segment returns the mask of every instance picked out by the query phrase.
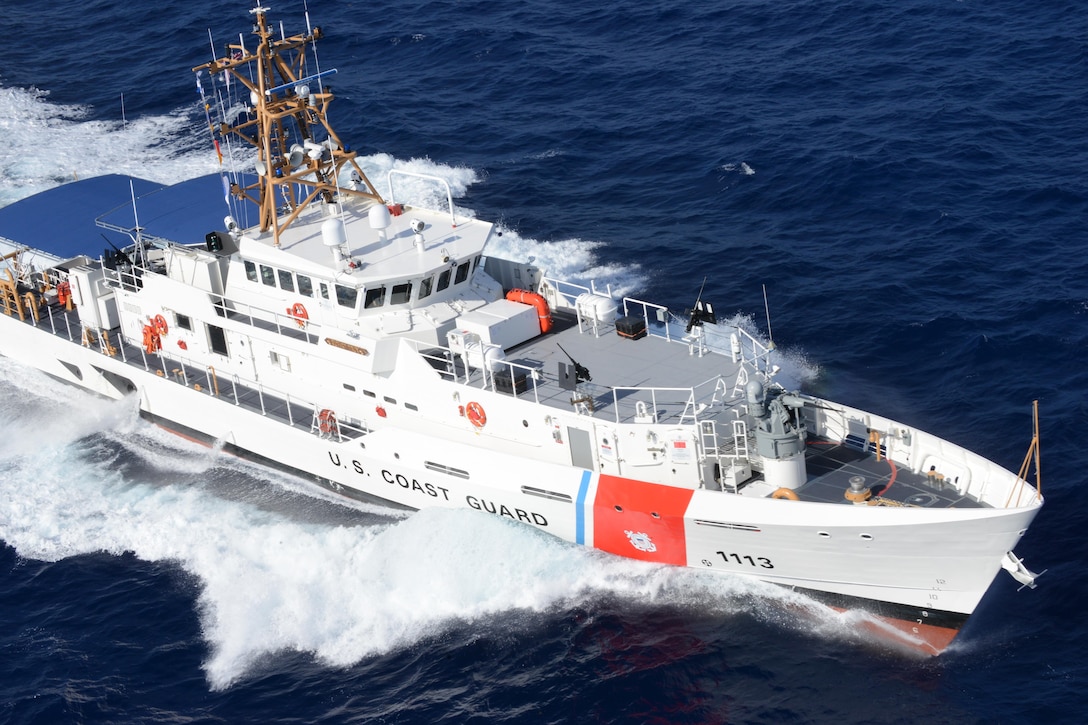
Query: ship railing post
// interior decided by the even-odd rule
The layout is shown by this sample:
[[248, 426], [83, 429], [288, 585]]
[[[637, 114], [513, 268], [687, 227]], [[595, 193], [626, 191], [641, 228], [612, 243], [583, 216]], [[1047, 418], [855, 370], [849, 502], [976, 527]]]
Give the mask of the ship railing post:
[[239, 407], [240, 402], [237, 390], [237, 375], [233, 375], [231, 378], [232, 389], [235, 405]]
[[292, 427], [294, 426], [293, 415], [291, 408], [291, 402], [289, 394], [285, 394], [285, 399], [288, 417], [289, 423]]
[[49, 315], [49, 319], [51, 326], [52, 332], [55, 336], [57, 333], [54, 316], [53, 315], [53, 311], [51, 306], [47, 304], [47, 308]]
[[213, 394], [216, 398], [220, 396], [217, 377], [213, 366], [208, 366], [206, 373], [207, 373], [209, 388], [209, 392]]
[[258, 383], [257, 389], [261, 410], [262, 416], [267, 416], [263, 395], [263, 386]]
[[150, 369], [148, 361], [145, 348], [140, 347], [141, 358], [142, 358], [145, 369], [148, 373]]
[[64, 316], [66, 323], [67, 330], [68, 334], [69, 341], [74, 341], [72, 333], [70, 319], [66, 312]]
[[[168, 373], [165, 356], [159, 351], [158, 355], [162, 369], [163, 377], [167, 377]], [[182, 369], [184, 374], [184, 364], [182, 364]]]

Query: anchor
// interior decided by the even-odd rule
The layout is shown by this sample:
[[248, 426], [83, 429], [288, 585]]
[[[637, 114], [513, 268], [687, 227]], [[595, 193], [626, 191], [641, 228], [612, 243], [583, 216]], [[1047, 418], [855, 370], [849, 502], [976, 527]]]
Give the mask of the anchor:
[[1018, 591], [1026, 587], [1033, 589], [1037, 587], [1036, 579], [1046, 573], [1047, 569], [1037, 574], [1026, 568], [1023, 564], [1023, 560], [1017, 557], [1014, 552], [1008, 550], [1001, 561], [1001, 565], [1014, 579], [1022, 584]]

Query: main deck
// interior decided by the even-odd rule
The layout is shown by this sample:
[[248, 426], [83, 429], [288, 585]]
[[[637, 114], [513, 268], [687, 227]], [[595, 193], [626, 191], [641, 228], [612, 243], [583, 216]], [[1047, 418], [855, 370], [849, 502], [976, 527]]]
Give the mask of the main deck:
[[[546, 406], [577, 413], [611, 423], [648, 423], [703, 426], [712, 421], [720, 431], [746, 417], [746, 368], [730, 356], [711, 351], [707, 341], [722, 340], [719, 328], [694, 337], [685, 335], [679, 323], [647, 324], [647, 334], [634, 339], [618, 333], [614, 322], [591, 325], [566, 311], [557, 311], [552, 331], [508, 350], [505, 361], [492, 371], [465, 365], [466, 359], [445, 348], [419, 347], [421, 353], [443, 377], [456, 384], [487, 387]], [[28, 315], [23, 322], [86, 348], [117, 358], [138, 370], [163, 377], [192, 389], [194, 393], [221, 397], [256, 414], [320, 435], [330, 435], [319, 423], [319, 405], [234, 376], [220, 379], [211, 368], [164, 349], [150, 355], [137, 342], [125, 339], [120, 329], [90, 332], [82, 327], [78, 312], [53, 303], [42, 305], [38, 316]], [[795, 492], [800, 500], [854, 505], [843, 495], [859, 476], [880, 504], [925, 507], [979, 507], [984, 505], [936, 477], [915, 473], [876, 455], [874, 443], [850, 435], [841, 441], [809, 436], [806, 447], [807, 479]], [[317, 341], [316, 329], [303, 333], [294, 325], [265, 320], [248, 312], [243, 316], [223, 300], [223, 317], [246, 322], [266, 332], [313, 344]], [[723, 493], [765, 497], [775, 493], [756, 469], [750, 479]], [[741, 447], [753, 451], [753, 441], [717, 436], [718, 455], [731, 456]], [[333, 434], [344, 439], [367, 435], [367, 426], [342, 420]], [[592, 380], [579, 381], [573, 361], [587, 370]], [[120, 393], [126, 392], [123, 381], [115, 382]]]

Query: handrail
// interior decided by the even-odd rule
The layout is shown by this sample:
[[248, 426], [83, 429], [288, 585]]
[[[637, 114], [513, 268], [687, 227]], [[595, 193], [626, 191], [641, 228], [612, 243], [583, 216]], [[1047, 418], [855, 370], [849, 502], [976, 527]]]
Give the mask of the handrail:
[[[685, 394], [683, 402], [685, 412], [694, 399], [694, 387], [666, 387], [635, 386], [631, 387], [611, 387], [616, 424], [622, 423], [620, 406], [621, 392], [625, 393], [624, 398], [629, 396], [626, 394], [643, 393], [649, 393], [654, 416], [656, 420], [656, 411], [658, 404], [658, 394], [672, 392]], [[662, 404], [674, 404], [679, 405], [681, 401], [672, 401]], [[638, 400], [633, 403], [637, 411]], [[682, 411], [680, 418], [684, 417]]]
[[389, 204], [395, 204], [394, 198], [393, 175], [398, 174], [437, 182], [443, 186], [446, 190], [449, 212], [452, 225], [455, 229], [458, 225], [456, 220], [452, 198], [452, 192], [448, 182], [445, 179], [432, 175], [408, 171], [401, 169], [390, 169], [387, 174], [387, 181], [389, 188]]
[[646, 329], [648, 335], [656, 337], [663, 337], [654, 330], [656, 329], [651, 325], [648, 313], [648, 308], [654, 308], [662, 314], [657, 315], [657, 322], [663, 324], [665, 334], [663, 338], [668, 341], [672, 341], [670, 329], [668, 323], [668, 308], [661, 305], [629, 297], [624, 297], [622, 301], [623, 305], [623, 312], [624, 316], [628, 316], [629, 312], [628, 307], [628, 303], [641, 306], [643, 319]]
[[[589, 287], [551, 277], [542, 277], [540, 284], [545, 296], [554, 298], [547, 300], [553, 309], [575, 309], [577, 298], [582, 294], [588, 293], [593, 294], [593, 290]], [[577, 292], [570, 292], [564, 291], [564, 287], [571, 288]], [[563, 305], [559, 303], [562, 298]]]

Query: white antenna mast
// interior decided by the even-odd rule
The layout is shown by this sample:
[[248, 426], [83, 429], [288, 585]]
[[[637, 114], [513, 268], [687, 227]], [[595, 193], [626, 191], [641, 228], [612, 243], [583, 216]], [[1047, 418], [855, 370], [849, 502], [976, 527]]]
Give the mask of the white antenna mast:
[[765, 306], [765, 310], [769, 342], [769, 349], [775, 349], [775, 345], [773, 341], [773, 334], [771, 328], [768, 299], [767, 294], [766, 286], [764, 283], [762, 286]]
[[139, 224], [136, 200], [134, 189], [134, 183], [130, 176], [130, 193], [132, 201], [135, 227], [135, 240], [137, 251], [137, 258], [144, 264], [146, 264], [146, 259], [144, 253], [144, 247], [142, 237], [142, 229]]

